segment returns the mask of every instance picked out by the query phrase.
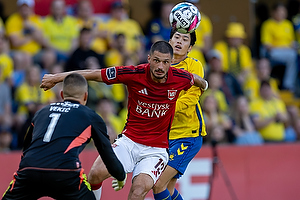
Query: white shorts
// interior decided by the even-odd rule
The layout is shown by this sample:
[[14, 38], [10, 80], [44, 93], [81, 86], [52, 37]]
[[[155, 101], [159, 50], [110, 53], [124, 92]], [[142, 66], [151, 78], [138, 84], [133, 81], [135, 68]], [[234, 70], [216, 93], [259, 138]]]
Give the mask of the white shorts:
[[165, 168], [167, 164], [168, 160], [168, 154], [166, 148], [153, 147], [140, 144], [133, 141], [127, 137], [123, 134], [121, 138], [117, 139], [116, 141], [112, 146], [115, 153], [118, 158], [122, 164], [126, 173], [130, 173], [133, 172], [132, 178], [133, 178], [141, 173], [150, 174], [155, 184], [158, 179]]

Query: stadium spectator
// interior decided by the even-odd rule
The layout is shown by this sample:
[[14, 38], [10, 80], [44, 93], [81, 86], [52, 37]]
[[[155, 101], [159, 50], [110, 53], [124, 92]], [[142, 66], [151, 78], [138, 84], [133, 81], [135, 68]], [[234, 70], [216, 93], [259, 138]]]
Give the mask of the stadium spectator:
[[21, 148], [23, 144], [23, 140], [26, 133], [27, 127], [29, 126], [30, 122], [36, 111], [40, 109], [47, 104], [56, 100], [55, 94], [52, 90], [44, 92], [39, 87], [41, 79], [41, 70], [39, 66], [35, 65], [26, 70], [26, 78], [24, 82], [17, 88], [16, 87], [15, 99], [18, 105], [18, 110], [16, 116], [16, 123], [18, 135], [18, 147]]
[[222, 74], [216, 72], [212, 72], [208, 74], [207, 79], [210, 84], [209, 83], [209, 87], [206, 92], [202, 95], [200, 99], [202, 104], [204, 98], [209, 95], [213, 95], [217, 101], [219, 109], [223, 112], [226, 113], [228, 112], [228, 103], [227, 103], [225, 95], [221, 89], [220, 91], [220, 89], [222, 85]]
[[285, 125], [285, 141], [288, 142], [294, 142], [298, 139], [297, 126], [300, 126], [296, 123], [300, 123], [298, 122], [299, 116], [299, 108], [297, 104], [295, 105], [291, 104], [286, 106], [287, 110], [288, 118], [287, 122]]
[[2, 82], [6, 82], [9, 86], [13, 86], [13, 79], [14, 65], [13, 61], [9, 55], [7, 53], [7, 46], [8, 44], [6, 39], [3, 35], [1, 36], [0, 34], [0, 69], [1, 73], [0, 78], [0, 83]]
[[260, 133], [265, 142], [283, 142], [285, 139], [285, 125], [288, 121], [288, 117], [285, 104], [282, 100], [274, 96], [269, 81], [262, 81], [260, 89], [260, 96], [256, 99], [250, 103], [250, 112], [253, 117], [255, 127]]
[[207, 57], [208, 59], [208, 73], [206, 73], [207, 77], [211, 73], [215, 72], [221, 74], [221, 90], [225, 95], [227, 103], [230, 105], [234, 102], [235, 98], [241, 95], [243, 95], [243, 91], [240, 84], [239, 83], [235, 77], [231, 74], [224, 71], [222, 66], [221, 57], [222, 59], [220, 52], [216, 50], [210, 50]]
[[5, 27], [2, 19], [0, 16], [0, 36], [4, 36], [5, 34]]
[[43, 47], [49, 47], [42, 31], [42, 20], [39, 16], [35, 14], [33, 9], [35, 4], [34, 0], [18, 0], [17, 3], [18, 7], [18, 11], [9, 16], [6, 22], [6, 33], [8, 36], [11, 46], [12, 51], [11, 52], [12, 57], [14, 60], [15, 70], [23, 70], [31, 66], [32, 62], [42, 65], [45, 68], [47, 68], [55, 62], [52, 51], [48, 50], [42, 50]]
[[241, 96], [237, 98], [235, 102], [231, 113], [231, 117], [233, 121], [233, 131], [235, 138], [234, 143], [238, 145], [259, 145], [263, 144], [264, 140], [262, 138], [259, 132], [256, 130], [254, 122], [252, 116], [250, 115], [249, 104], [248, 100], [245, 96]]
[[298, 117], [295, 121], [295, 123], [293, 124], [294, 130], [296, 131], [297, 137], [298, 142], [300, 139], [300, 117]]
[[111, 4], [111, 11], [110, 13], [111, 17], [106, 24], [109, 35], [109, 44], [112, 45], [114, 44], [113, 41], [115, 39], [115, 35], [122, 34], [124, 34], [126, 41], [125, 45], [126, 49], [130, 54], [134, 54], [138, 55], [138, 56], [137, 60], [133, 60], [133, 64], [138, 64], [143, 61], [146, 60], [145, 52], [144, 35], [142, 31], [141, 27], [138, 23], [138, 22], [132, 19], [128, 18], [127, 12], [125, 6], [125, 4], [121, 1], [116, 1]]
[[[113, 42], [114, 44], [111, 49], [109, 49], [105, 55], [105, 60], [106, 66], [110, 67], [111, 66], [119, 66], [126, 65], [124, 66], [134, 65], [134, 60], [138, 59], [136, 54], [132, 53], [129, 52], [126, 48], [126, 38], [124, 34], [117, 34], [116, 36], [115, 34], [115, 39]], [[117, 110], [123, 109], [127, 96], [127, 92], [126, 87], [122, 84], [113, 84], [111, 87], [112, 97], [114, 101], [118, 103], [118, 107]]]
[[146, 48], [148, 51], [151, 47], [151, 45], [157, 41], [161, 40], [168, 41], [170, 37], [171, 28], [169, 20], [169, 15], [174, 5], [173, 3], [168, 2], [164, 2], [161, 0], [153, 0], [155, 1], [151, 1], [150, 6], [151, 13], [153, 14], [152, 18], [148, 24], [147, 25], [146, 33], [147, 43]]
[[[148, 64], [144, 64], [137, 66], [125, 66], [115, 67], [99, 70], [76, 71], [82, 74], [89, 80], [102, 81], [109, 84], [124, 82], [128, 87], [129, 94], [128, 101], [128, 116], [126, 124], [126, 128], [122, 131], [122, 135], [114, 144], [114, 149], [121, 161], [127, 173], [133, 172], [133, 176], [131, 188], [128, 197], [130, 199], [143, 199], [147, 193], [151, 190], [168, 161], [168, 155], [166, 151], [168, 147], [168, 127], [170, 127], [175, 110], [176, 102], [180, 92], [183, 90], [188, 90], [193, 84], [199, 87], [203, 90], [207, 88], [207, 82], [198, 75], [189, 73], [183, 70], [170, 67], [173, 54], [173, 50], [171, 45], [164, 41], [160, 41], [153, 44], [148, 57]], [[99, 199], [99, 188], [104, 180], [110, 176], [103, 165], [103, 161], [98, 156], [91, 169], [89, 179], [91, 183], [97, 199]], [[42, 81], [41, 87], [45, 89], [49, 89], [62, 80], [69, 72], [52, 75], [45, 75]], [[115, 190], [122, 189], [113, 184]], [[157, 171], [154, 175], [153, 171]]]
[[[205, 125], [199, 101], [199, 98], [203, 92], [197, 87], [193, 87], [186, 91], [182, 91], [179, 96], [176, 102], [176, 107], [174, 117], [169, 134], [169, 161], [167, 166], [153, 188], [154, 198], [157, 200], [167, 199], [167, 197], [173, 198], [182, 199], [181, 195], [175, 187], [177, 180], [184, 175], [188, 165], [202, 147], [203, 138], [206, 134]], [[180, 33], [173, 29], [172, 29], [169, 42], [173, 48], [174, 53], [172, 61], [172, 67], [179, 69], [183, 69], [191, 73], [195, 73], [202, 77], [204, 76], [204, 70], [202, 64], [194, 58], [186, 57], [195, 43], [196, 39], [196, 33], [184, 34]]]
[[225, 32], [226, 40], [219, 41], [215, 43], [214, 48], [220, 52], [222, 56], [222, 66], [224, 71], [231, 74], [236, 77], [240, 84], [242, 84], [248, 75], [253, 72], [253, 68], [252, 59], [250, 48], [242, 43], [246, 37], [246, 35], [243, 24], [235, 22], [229, 23]]
[[92, 3], [88, 0], [81, 0], [78, 2], [77, 9], [78, 9], [77, 16], [77, 22], [79, 26], [79, 29], [86, 28], [91, 29], [92, 31], [92, 38], [93, 38], [90, 42], [90, 48], [99, 54], [103, 54], [107, 51], [108, 47], [108, 43], [107, 32], [105, 24], [101, 19], [94, 16]]
[[99, 100], [96, 108], [95, 111], [101, 116], [105, 123], [107, 127], [107, 130], [110, 140], [111, 143], [115, 142], [115, 140], [119, 134], [120, 133], [121, 133], [124, 127], [124, 125], [122, 122], [120, 117], [118, 117], [116, 109], [117, 106], [113, 105], [116, 103], [113, 100], [105, 98], [103, 98]]
[[270, 61], [266, 58], [260, 58], [256, 63], [256, 73], [251, 74], [245, 81], [243, 87], [245, 94], [250, 100], [254, 100], [255, 98], [259, 97], [259, 93], [260, 89], [261, 81], [269, 81], [271, 87], [274, 95], [277, 96], [279, 95], [279, 91], [278, 82], [275, 78], [271, 77], [271, 68]]
[[[12, 129], [13, 121], [12, 104], [12, 100], [11, 89], [7, 83], [5, 82], [0, 82], [0, 132], [0, 151], [5, 151], [9, 150], [10, 144], [12, 140], [11, 127]], [[0, 66], [0, 78], [2, 73], [2, 68]]]
[[103, 56], [101, 56], [94, 51], [90, 48], [90, 43], [92, 38], [92, 34], [91, 29], [86, 28], [82, 28], [80, 32], [79, 39], [79, 47], [71, 54], [66, 63], [65, 67], [65, 71], [69, 71], [86, 69], [88, 68], [87, 64], [88, 58], [92, 57], [96, 59], [98, 63], [99, 68], [104, 65], [103, 62]]
[[207, 54], [212, 47], [212, 41], [213, 27], [210, 18], [202, 12], [200, 0], [188, 0], [188, 2], [193, 3], [198, 9], [201, 14], [201, 22], [199, 26], [196, 30], [197, 40], [194, 46], [189, 54], [189, 56], [197, 59], [202, 63], [202, 65], [206, 67], [207, 63], [206, 61], [207, 57]]
[[11, 132], [11, 129], [5, 127], [1, 127], [0, 125], [0, 153], [3, 152], [9, 152], [11, 150], [10, 147], [11, 144], [13, 139], [13, 136]]
[[205, 137], [205, 143], [209, 143], [213, 141], [215, 141], [219, 143], [224, 143], [233, 142], [234, 139], [232, 131], [232, 123], [230, 119], [229, 115], [226, 114], [220, 111], [218, 107], [217, 101], [213, 95], [208, 95], [203, 101], [202, 108], [203, 106], [203, 115], [206, 127], [206, 131], [209, 133], [207, 137]]
[[261, 31], [261, 39], [263, 47], [266, 52], [264, 56], [269, 58], [272, 66], [283, 64], [285, 67], [283, 79], [281, 83], [282, 89], [291, 90], [289, 91], [295, 92], [296, 78], [298, 74], [297, 65], [297, 52], [295, 48], [295, 35], [293, 25], [290, 21], [286, 19], [287, 13], [285, 6], [280, 3], [278, 3], [273, 6], [272, 11], [272, 17], [267, 20], [262, 24]]
[[126, 36], [122, 33], [121, 33], [114, 36], [114, 40], [112, 42], [113, 44], [110, 49], [106, 52], [105, 57], [105, 65], [108, 67], [112, 66], [129, 65], [134, 64], [134, 60], [136, 60], [138, 59], [136, 55], [137, 54], [131, 53], [128, 51], [126, 47]]
[[65, 14], [65, 0], [53, 0], [51, 3], [50, 11], [49, 15], [45, 17], [43, 25], [43, 30], [46, 37], [48, 41], [50, 48], [56, 52], [56, 58], [58, 62], [65, 62], [73, 51], [78, 47], [78, 41], [79, 29], [76, 22], [76, 19], [73, 17]]
[[101, 118], [93, 111], [85, 106], [87, 98], [87, 82], [84, 77], [78, 74], [71, 74], [64, 79], [61, 95], [64, 101], [51, 104], [38, 111], [29, 126], [25, 139], [22, 157], [17, 172], [14, 173], [14, 181], [11, 182], [2, 199], [4, 200], [13, 199], [38, 199], [41, 197], [48, 196], [57, 199], [95, 200], [95, 197], [91, 191], [78, 156], [90, 141], [92, 139], [107, 169], [112, 176], [116, 177], [118, 186], [121, 187], [125, 184], [126, 175], [122, 165], [112, 150], [107, 134], [105, 124]]

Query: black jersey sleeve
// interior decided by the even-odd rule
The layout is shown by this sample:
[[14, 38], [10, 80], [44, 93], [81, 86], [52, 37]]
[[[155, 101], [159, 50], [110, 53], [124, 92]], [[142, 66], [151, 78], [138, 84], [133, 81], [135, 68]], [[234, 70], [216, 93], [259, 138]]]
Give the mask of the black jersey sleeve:
[[125, 172], [123, 167], [121, 163], [116, 156], [111, 146], [107, 132], [106, 126], [104, 122], [101, 117], [96, 114], [93, 118], [92, 129], [92, 137], [94, 141], [96, 147], [109, 173], [115, 178], [120, 181], [124, 180], [125, 178]]

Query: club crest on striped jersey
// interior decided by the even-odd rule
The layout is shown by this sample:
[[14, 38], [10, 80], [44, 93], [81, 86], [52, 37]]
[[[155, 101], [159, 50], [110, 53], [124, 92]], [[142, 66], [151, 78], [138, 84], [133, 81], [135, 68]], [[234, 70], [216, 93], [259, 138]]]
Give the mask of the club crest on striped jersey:
[[173, 100], [175, 98], [177, 91], [178, 90], [168, 90], [168, 96], [169, 100]]
[[106, 71], [106, 75], [108, 80], [110, 80], [116, 78], [116, 71], [115, 67], [109, 67], [111, 68], [107, 68]]

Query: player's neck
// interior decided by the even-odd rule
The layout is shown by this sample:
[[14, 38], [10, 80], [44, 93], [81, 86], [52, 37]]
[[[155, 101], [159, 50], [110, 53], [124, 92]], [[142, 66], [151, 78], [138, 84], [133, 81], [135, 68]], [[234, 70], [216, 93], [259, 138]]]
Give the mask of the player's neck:
[[187, 56], [187, 54], [183, 55], [174, 55], [176, 54], [173, 55], [172, 64], [174, 64], [179, 63], [184, 60]]

